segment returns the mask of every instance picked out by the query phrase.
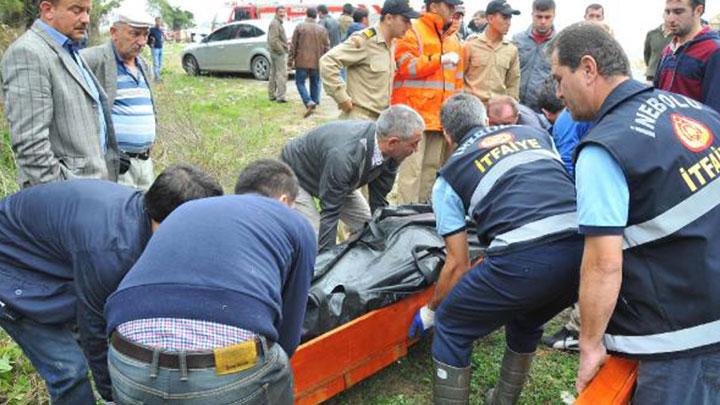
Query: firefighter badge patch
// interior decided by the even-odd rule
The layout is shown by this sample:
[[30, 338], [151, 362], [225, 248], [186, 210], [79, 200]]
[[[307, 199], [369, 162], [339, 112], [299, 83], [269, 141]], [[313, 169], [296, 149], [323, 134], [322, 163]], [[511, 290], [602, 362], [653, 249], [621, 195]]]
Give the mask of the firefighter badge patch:
[[479, 149], [487, 149], [492, 148], [499, 145], [504, 144], [511, 142], [515, 140], [515, 136], [510, 132], [502, 132], [497, 134], [485, 137], [482, 138], [478, 144]]
[[700, 152], [708, 148], [713, 143], [714, 135], [706, 125], [698, 121], [674, 112], [670, 117], [674, 132], [676, 136], [687, 149], [695, 153]]

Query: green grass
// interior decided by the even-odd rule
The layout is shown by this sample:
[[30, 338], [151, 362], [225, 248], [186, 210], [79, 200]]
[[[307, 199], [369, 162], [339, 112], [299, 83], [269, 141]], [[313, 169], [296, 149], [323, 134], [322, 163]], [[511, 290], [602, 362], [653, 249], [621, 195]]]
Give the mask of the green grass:
[[[227, 192], [231, 191], [238, 172], [250, 161], [264, 157], [277, 157], [284, 142], [337, 115], [330, 100], [324, 100], [318, 115], [302, 120], [303, 109], [291, 81], [288, 87], [288, 95], [296, 100], [286, 104], [271, 103], [267, 99], [265, 83], [248, 80], [246, 76], [211, 76], [189, 77], [180, 68], [179, 58], [180, 46], [171, 44], [166, 50], [163, 82], [154, 87], [159, 117], [158, 137], [153, 153], [157, 172], [174, 163], [184, 162], [198, 165], [217, 177]], [[419, 404], [431, 402], [431, 379], [430, 338], [425, 338], [409, 351], [408, 356], [331, 400], [331, 404]], [[43, 384], [19, 348], [0, 330], [0, 404], [46, 404], [47, 395]], [[577, 359], [574, 355], [542, 350], [538, 354], [529, 383], [520, 401], [525, 404], [562, 404], [561, 392], [573, 392]], [[499, 332], [477, 342], [473, 356], [472, 403], [482, 403], [480, 393], [496, 382], [504, 344], [503, 333]], [[0, 122], [0, 196], [16, 191], [14, 163], [9, 145], [7, 123], [3, 118]], [[554, 331], [559, 323], [548, 328]]]
[[[430, 351], [431, 337], [427, 336], [410, 349], [407, 356], [375, 375], [363, 381], [332, 399], [329, 404], [386, 404], [390, 405], [417, 404], [432, 404], [432, 364]], [[565, 393], [574, 393], [574, 379], [577, 368], [577, 355], [540, 348], [533, 364], [530, 379], [520, 399], [519, 404], [562, 404]], [[500, 364], [504, 348], [504, 332], [500, 330], [483, 339], [477, 340], [472, 356], [471, 404], [484, 404], [484, 392], [495, 384], [498, 377]], [[564, 317], [560, 317], [549, 324], [547, 329], [554, 331], [561, 326]]]

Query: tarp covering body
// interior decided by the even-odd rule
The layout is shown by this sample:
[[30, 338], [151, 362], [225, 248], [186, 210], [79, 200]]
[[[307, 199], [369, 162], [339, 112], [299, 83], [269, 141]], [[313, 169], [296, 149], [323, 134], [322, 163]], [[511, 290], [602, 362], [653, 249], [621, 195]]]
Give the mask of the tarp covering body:
[[[435, 218], [430, 205], [411, 205], [385, 208], [376, 211], [372, 220], [358, 236], [318, 255], [308, 301], [307, 311], [303, 327], [303, 340], [309, 340], [356, 318], [372, 310], [391, 304], [428, 287], [436, 281], [445, 259], [443, 239], [435, 232]], [[480, 256], [482, 249], [477, 246], [475, 234], [468, 236], [472, 257]], [[470, 225], [469, 230], [475, 228]]]

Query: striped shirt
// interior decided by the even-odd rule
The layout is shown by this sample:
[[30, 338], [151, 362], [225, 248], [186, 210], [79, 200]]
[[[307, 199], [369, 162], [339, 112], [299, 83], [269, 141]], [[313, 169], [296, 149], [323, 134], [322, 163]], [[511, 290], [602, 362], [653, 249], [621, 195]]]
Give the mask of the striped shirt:
[[230, 346], [253, 339], [257, 336], [250, 331], [235, 327], [211, 322], [188, 319], [166, 318], [152, 318], [129, 321], [121, 324], [117, 328], [117, 332], [130, 341], [144, 345], [170, 351], [203, 351]]
[[136, 68], [130, 70], [118, 57], [117, 62], [117, 93], [112, 108], [112, 116], [117, 142], [120, 149], [125, 152], [138, 153], [147, 151], [154, 142], [156, 134], [156, 123], [150, 89], [143, 73], [138, 67], [140, 63], [136, 63]]

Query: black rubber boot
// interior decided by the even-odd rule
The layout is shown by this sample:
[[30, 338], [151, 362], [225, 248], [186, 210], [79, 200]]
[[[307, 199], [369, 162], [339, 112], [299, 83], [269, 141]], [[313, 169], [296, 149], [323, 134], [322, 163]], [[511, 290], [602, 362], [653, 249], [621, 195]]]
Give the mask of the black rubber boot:
[[486, 393], [486, 405], [512, 405], [516, 404], [529, 374], [530, 369], [535, 353], [517, 353], [506, 347], [501, 367], [500, 378], [497, 385]]
[[461, 368], [457, 368], [443, 363], [433, 358], [434, 368], [433, 403], [437, 405], [457, 405], [469, 403], [469, 391], [471, 371], [471, 367]]

